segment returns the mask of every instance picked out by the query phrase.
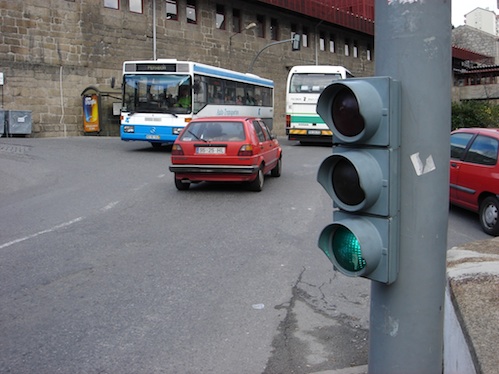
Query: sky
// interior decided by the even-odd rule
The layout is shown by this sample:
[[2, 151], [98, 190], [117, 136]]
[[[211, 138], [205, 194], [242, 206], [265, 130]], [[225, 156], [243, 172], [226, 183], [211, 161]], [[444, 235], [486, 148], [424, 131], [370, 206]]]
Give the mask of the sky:
[[497, 9], [497, 0], [452, 0], [452, 25], [456, 27], [464, 24], [464, 15], [477, 8], [478, 7], [485, 9], [489, 8], [488, 9], [496, 13], [496, 16], [499, 12]]

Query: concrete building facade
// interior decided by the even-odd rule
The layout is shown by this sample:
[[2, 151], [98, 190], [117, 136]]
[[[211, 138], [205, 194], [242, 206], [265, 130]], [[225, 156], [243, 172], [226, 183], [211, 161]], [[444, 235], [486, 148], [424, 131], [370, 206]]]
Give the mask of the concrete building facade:
[[[0, 0], [0, 71], [4, 77], [2, 92], [2, 110], [32, 110], [33, 136], [71, 136], [83, 134], [82, 106], [82, 91], [91, 86], [102, 92], [102, 107], [107, 128], [100, 135], [118, 135], [119, 116], [112, 113], [112, 103], [120, 101], [121, 69], [124, 60], [145, 60], [157, 58], [176, 58], [180, 60], [191, 60], [245, 72], [256, 54], [270, 43], [291, 38], [292, 33], [301, 33], [304, 42], [300, 51], [292, 51], [290, 43], [284, 43], [267, 48], [256, 60], [252, 72], [275, 81], [275, 133], [284, 135], [285, 109], [285, 82], [290, 66], [306, 64], [345, 65], [355, 76], [371, 76], [374, 72], [374, 34], [354, 27], [350, 28], [275, 5], [270, 1], [188, 0], [28, 0], [20, 1]], [[347, 11], [336, 9], [339, 14], [349, 17], [356, 17]], [[254, 22], [257, 26], [246, 31], [245, 27]], [[368, 23], [374, 20], [363, 20]]]
[[470, 26], [493, 35], [497, 35], [497, 26], [496, 15], [492, 10], [484, 9], [479, 7], [465, 15], [465, 19], [466, 25]]
[[452, 101], [475, 100], [483, 100], [497, 103], [499, 99], [499, 65], [497, 65], [499, 60], [499, 42], [497, 37], [473, 27], [467, 25], [463, 25], [452, 30], [453, 60], [453, 67], [454, 85], [452, 89]]

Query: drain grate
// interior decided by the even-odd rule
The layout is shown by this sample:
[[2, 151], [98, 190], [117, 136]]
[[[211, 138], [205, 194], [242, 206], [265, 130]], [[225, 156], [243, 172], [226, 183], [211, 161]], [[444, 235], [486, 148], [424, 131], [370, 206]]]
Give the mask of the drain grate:
[[29, 153], [32, 147], [30, 146], [19, 145], [11, 144], [0, 144], [0, 152], [2, 152], [20, 155], [25, 155]]

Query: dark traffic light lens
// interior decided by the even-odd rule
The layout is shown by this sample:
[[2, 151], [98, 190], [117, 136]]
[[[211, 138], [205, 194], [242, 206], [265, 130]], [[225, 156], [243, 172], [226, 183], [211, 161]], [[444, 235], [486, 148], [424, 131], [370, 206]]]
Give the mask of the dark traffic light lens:
[[358, 240], [351, 231], [344, 227], [339, 227], [335, 232], [332, 239], [332, 245], [333, 253], [339, 265], [348, 271], [355, 272], [362, 270], [366, 267], [366, 262], [362, 256], [361, 246]]
[[354, 206], [363, 202], [365, 198], [365, 194], [360, 185], [358, 172], [352, 163], [343, 157], [342, 159], [335, 164], [332, 173], [332, 184], [335, 193], [339, 200], [346, 205]]
[[343, 87], [336, 95], [333, 101], [332, 110], [332, 118], [335, 128], [344, 136], [349, 136], [353, 137], [359, 135], [364, 130], [365, 126], [363, 117], [360, 115], [358, 102], [353, 92], [349, 88]]

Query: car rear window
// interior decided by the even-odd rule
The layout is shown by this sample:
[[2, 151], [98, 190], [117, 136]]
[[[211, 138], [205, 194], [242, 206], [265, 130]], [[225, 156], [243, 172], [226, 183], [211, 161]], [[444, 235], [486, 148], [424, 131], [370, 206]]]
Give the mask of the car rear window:
[[495, 165], [497, 161], [498, 151], [498, 142], [496, 139], [492, 138], [486, 136], [478, 135], [473, 142], [466, 155], [464, 161], [484, 165]]
[[181, 136], [180, 140], [185, 141], [212, 140], [223, 141], [241, 141], [245, 140], [244, 126], [242, 122], [227, 122], [197, 122], [189, 124], [187, 128]]

